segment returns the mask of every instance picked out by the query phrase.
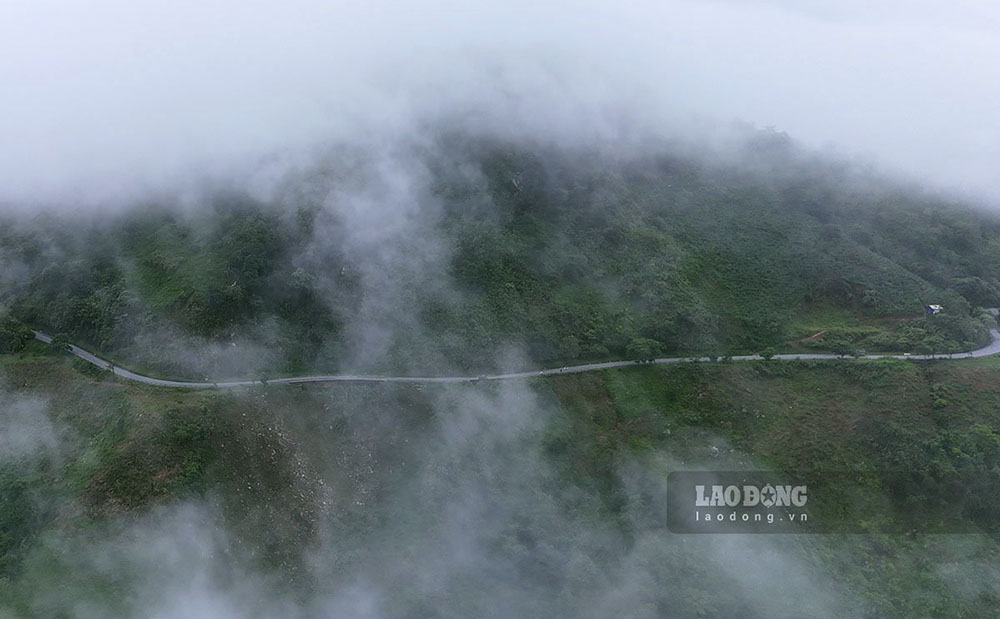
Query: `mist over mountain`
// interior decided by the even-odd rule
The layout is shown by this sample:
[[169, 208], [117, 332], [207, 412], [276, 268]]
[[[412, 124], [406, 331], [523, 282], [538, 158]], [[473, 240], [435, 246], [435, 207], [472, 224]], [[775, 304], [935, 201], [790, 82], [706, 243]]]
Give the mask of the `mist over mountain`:
[[45, 2], [6, 4], [2, 21], [0, 73], [8, 93], [0, 120], [0, 186], [4, 203], [105, 204], [134, 198], [149, 190], [174, 191], [203, 176], [242, 177], [265, 161], [297, 160], [313, 147], [357, 139], [373, 145], [408, 135], [429, 118], [458, 117], [508, 133], [562, 141], [618, 141], [622, 116], [640, 119], [638, 132], [705, 140], [735, 120], [790, 133], [813, 148], [831, 147], [851, 156], [860, 155], [912, 178], [995, 200], [991, 175], [997, 161], [998, 68], [988, 60], [1000, 51], [996, 8], [985, 2], [932, 3], [636, 2], [614, 7], [598, 1], [466, 3], [440, 1], [328, 3], [299, 0], [277, 6], [254, 2], [152, 2], [141, 7], [113, 0], [80, 5]]
[[[1000, 160], [1000, 12], [991, 3], [715, 1], [393, 2], [99, 2], [71, 5], [45, 1], [0, 5], [0, 365], [0, 617], [498, 617], [978, 617], [995, 610], [1000, 549], [992, 527], [964, 535], [886, 534], [878, 526], [929, 500], [932, 475], [997, 472], [1000, 462], [996, 357], [965, 358], [994, 341], [1000, 293], [1000, 198], [993, 179]], [[858, 535], [680, 535], [665, 526], [666, 475], [674, 470], [849, 470], [857, 476], [830, 489], [847, 504], [879, 505]], [[244, 389], [182, 389], [131, 382], [66, 353], [70, 342], [142, 375], [189, 381], [256, 380]], [[278, 385], [265, 379], [319, 374], [458, 378], [460, 383], [390, 382]], [[560, 367], [625, 360], [627, 367], [561, 375]], [[887, 470], [926, 475], [916, 487], [893, 485]], [[530, 370], [531, 378], [494, 382], [489, 374]], [[782, 352], [820, 355], [812, 361], [771, 359]], [[652, 364], [653, 358], [695, 357], [699, 362]], [[975, 508], [1000, 509], [989, 492]]]

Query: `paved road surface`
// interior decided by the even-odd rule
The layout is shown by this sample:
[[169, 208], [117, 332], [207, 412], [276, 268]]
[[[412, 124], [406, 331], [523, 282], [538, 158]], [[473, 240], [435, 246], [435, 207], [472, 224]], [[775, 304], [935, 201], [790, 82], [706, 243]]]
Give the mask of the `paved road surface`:
[[[268, 384], [293, 384], [327, 382], [463, 383], [484, 380], [501, 380], [586, 372], [621, 367], [648, 364], [640, 361], [622, 361], [595, 363], [515, 373], [443, 377], [355, 375], [314, 375], [282, 378], [215, 382], [180, 381], [160, 379], [139, 374], [112, 364], [77, 346], [69, 345], [69, 352], [81, 359], [122, 378], [156, 386], [191, 388], [226, 388]], [[991, 328], [991, 341], [987, 346], [970, 352], [934, 355], [913, 355], [869, 354], [859, 358], [869, 359], [890, 358], [909, 360], [946, 359], [990, 356], [1000, 353], [1000, 331]], [[840, 359], [845, 357], [826, 353], [806, 353], [802, 354], [775, 354], [773, 360], [807, 360]], [[651, 364], [667, 364], [697, 361], [708, 362], [713, 360], [709, 357], [666, 357], [654, 359]], [[732, 356], [733, 361], [762, 360], [760, 355]], [[42, 342], [51, 343], [52, 337], [42, 332], [34, 331], [35, 337]]]

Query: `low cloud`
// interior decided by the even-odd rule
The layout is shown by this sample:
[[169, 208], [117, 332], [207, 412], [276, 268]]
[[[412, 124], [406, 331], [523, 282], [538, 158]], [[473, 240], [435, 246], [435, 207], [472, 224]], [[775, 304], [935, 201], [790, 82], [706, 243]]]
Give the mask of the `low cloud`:
[[105, 0], [76, 6], [46, 1], [8, 5], [0, 22], [0, 77], [8, 94], [1, 111], [0, 202], [16, 205], [51, 203], [106, 205], [152, 191], [176, 191], [205, 176], [232, 178], [331, 143], [360, 140], [371, 145], [410, 135], [430, 118], [484, 124], [510, 133], [564, 140], [620, 140], [624, 123], [639, 132], [702, 138], [711, 129], [737, 120], [785, 131], [810, 146], [863, 156], [924, 182], [997, 199], [992, 173], [1000, 159], [1000, 128], [994, 112], [1000, 105], [1000, 68], [986, 60], [1000, 55], [1000, 11], [990, 2], [791, 3], [777, 0], [752, 2], [637, 2], [622, 6], [595, 1], [461, 3], [439, 0], [353, 4], [296, 0], [279, 6], [228, 1], [131, 3]]
[[48, 403], [44, 398], [5, 391], [2, 377], [0, 377], [0, 465], [15, 464], [34, 461], [57, 455], [60, 446], [61, 432], [49, 416]]
[[[617, 468], [623, 503], [619, 519], [602, 517], [603, 499], [592, 489], [578, 486], [555, 468], [546, 450], [546, 429], [556, 413], [549, 396], [522, 383], [507, 383], [497, 388], [451, 387], [423, 394], [433, 415], [420, 423], [412, 419], [421, 413], [369, 393], [363, 408], [338, 389], [316, 393], [327, 411], [309, 419], [287, 420], [293, 434], [308, 436], [327, 448], [312, 452], [304, 439], [295, 442], [298, 455], [320, 474], [312, 481], [324, 487], [326, 514], [317, 521], [317, 542], [295, 549], [306, 568], [292, 582], [258, 554], [262, 547], [253, 530], [232, 526], [231, 517], [213, 497], [160, 507], [132, 522], [114, 522], [84, 539], [52, 534], [27, 564], [32, 587], [31, 607], [41, 614], [86, 617], [347, 617], [369, 619], [404, 617], [629, 617], [696, 616], [698, 612], [754, 617], [857, 616], [863, 607], [808, 557], [805, 541], [792, 536], [676, 536], [666, 531], [660, 506], [665, 499], [661, 463], [655, 458], [623, 460]], [[242, 509], [266, 513], [269, 496], [258, 496]], [[240, 513], [265, 529], [282, 525]], [[107, 599], [100, 594], [112, 583], [119, 594]], [[264, 530], [255, 531], [263, 539], [281, 538]]]

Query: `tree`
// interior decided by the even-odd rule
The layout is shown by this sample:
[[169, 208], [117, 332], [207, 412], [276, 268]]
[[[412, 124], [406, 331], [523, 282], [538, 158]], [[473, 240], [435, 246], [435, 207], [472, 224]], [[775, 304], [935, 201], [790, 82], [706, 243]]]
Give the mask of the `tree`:
[[631, 339], [626, 348], [626, 351], [629, 357], [638, 360], [648, 361], [654, 359], [659, 349], [659, 343], [652, 339], [640, 337]]
[[12, 318], [8, 317], [0, 321], [0, 353], [14, 353], [19, 352], [24, 349], [33, 337], [32, 331], [20, 322]]
[[70, 351], [70, 343], [69, 336], [64, 333], [57, 333], [52, 339], [50, 343], [50, 347], [55, 350], [66, 352]]

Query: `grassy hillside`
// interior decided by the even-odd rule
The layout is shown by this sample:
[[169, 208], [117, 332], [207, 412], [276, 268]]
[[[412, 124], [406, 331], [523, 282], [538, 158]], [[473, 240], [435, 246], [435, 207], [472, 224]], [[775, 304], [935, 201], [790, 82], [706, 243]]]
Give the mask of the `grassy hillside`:
[[[995, 322], [982, 308], [1000, 306], [1000, 219], [798, 151], [784, 136], [764, 133], [725, 157], [707, 158], [663, 145], [634, 151], [576, 150], [450, 134], [391, 154], [338, 153], [288, 179], [266, 197], [211, 190], [194, 209], [166, 202], [95, 215], [6, 217], [0, 226], [0, 616], [138, 616], [184, 601], [183, 613], [216, 616], [330, 616], [372, 613], [395, 617], [485, 616], [622, 617], [693, 616], [980, 617], [996, 609], [997, 533], [934, 536], [878, 533], [876, 523], [904, 516], [925, 491], [893, 480], [891, 472], [995, 473], [1000, 465], [999, 362], [992, 358], [921, 364], [899, 362], [733, 363], [651, 366], [501, 384], [273, 386], [232, 392], [166, 390], [124, 383], [31, 339], [31, 326], [92, 348], [119, 364], [166, 377], [252, 377], [312, 371], [475, 372], [616, 358], [785, 350], [950, 352], [981, 346]], [[827, 489], [848, 501], [887, 509], [860, 535], [677, 536], [664, 528], [664, 478], [671, 470], [698, 469], [848, 470], [857, 477], [830, 481]], [[944, 313], [925, 316], [923, 303], [942, 303]]]
[[[809, 158], [780, 136], [763, 134], [729, 165], [662, 150], [627, 158], [597, 151], [578, 152], [453, 136], [410, 156], [422, 170], [421, 179], [428, 238], [405, 238], [410, 247], [384, 250], [416, 253], [378, 274], [357, 245], [355, 225], [352, 200], [371, 199], [343, 176], [352, 170], [364, 179], [370, 162], [334, 160], [298, 180], [298, 187], [268, 203], [238, 195], [219, 195], [197, 213], [182, 214], [165, 207], [149, 206], [92, 220], [43, 219], [7, 222], [0, 230], [0, 255], [17, 277], [0, 292], [0, 300], [19, 321], [64, 334], [126, 361], [172, 375], [191, 375], [193, 363], [165, 354], [183, 333], [205, 346], [229, 346], [246, 338], [268, 351], [237, 368], [207, 364], [203, 372], [330, 370], [357, 363], [346, 351], [358, 336], [344, 327], [368, 312], [377, 276], [416, 321], [393, 334], [376, 366], [482, 368], [510, 343], [523, 345], [534, 362], [551, 363], [700, 352], [721, 354], [803, 346], [823, 350], [947, 352], [968, 349], [986, 341], [988, 320], [976, 309], [1000, 304], [1000, 220], [900, 187], [838, 164]], [[378, 216], [382, 227], [412, 216], [392, 210]], [[944, 314], [926, 318], [922, 303], [944, 304]]]
[[[477, 467], [498, 457], [496, 453], [460, 450], [443, 459], [425, 460], [430, 443], [458, 441], [458, 434], [436, 432], [455, 423], [469, 433], [468, 405], [480, 399], [504, 398], [502, 385], [471, 387], [353, 386], [272, 388], [225, 393], [155, 389], [118, 382], [40, 349], [0, 359], [6, 402], [39, 398], [46, 403], [40, 415], [58, 429], [58, 447], [0, 462], [3, 536], [0, 540], [0, 600], [27, 616], [61, 616], [67, 596], [44, 595], [53, 586], [75, 600], [127, 615], [135, 582], [127, 567], [92, 569], [75, 562], [131, 524], [171, 505], [204, 500], [216, 506], [230, 535], [219, 549], [226, 561], [275, 575], [270, 595], [311, 596], [361, 569], [386, 536], [415, 544], [429, 517], [445, 517], [448, 502], [462, 501], [469, 472], [499, 496], [501, 526], [484, 531], [493, 566], [512, 561], [543, 579], [534, 583], [551, 603], [599, 590], [639, 553], [656, 552], [647, 584], [629, 593], [637, 600], [687, 616], [732, 616], [742, 605], [738, 590], [719, 590], [717, 573], [705, 561], [705, 540], [667, 534], [655, 506], [657, 482], [644, 490], [631, 486], [637, 470], [654, 481], [673, 468], [760, 466], [786, 471], [848, 469], [868, 472], [851, 492], [873, 497], [886, 495], [879, 471], [916, 466], [995, 471], [1000, 462], [996, 401], [1000, 394], [1000, 370], [980, 360], [919, 365], [899, 362], [773, 363], [641, 367], [532, 381], [529, 391], [540, 404], [538, 426], [523, 418], [496, 443], [553, 472], [525, 488], [505, 488], [503, 478], [517, 483], [518, 467], [503, 467], [500, 479]], [[787, 536], [776, 542], [808, 570], [820, 570], [863, 603], [841, 616], [930, 617], [986, 617], [997, 601], [995, 584], [976, 567], [996, 563], [1000, 549], [990, 535], [903, 536], [872, 534]], [[472, 603], [498, 575], [474, 572], [437, 601]], [[531, 514], [546, 505], [534, 491], [552, 495], [558, 526]], [[332, 572], [317, 572], [309, 553], [316, 549], [337, 560]], [[421, 508], [411, 511], [406, 497], [415, 484], [422, 489]], [[386, 603], [406, 609], [409, 592], [403, 587]], [[481, 426], [501, 409], [474, 422]], [[576, 533], [560, 540], [562, 529]]]

